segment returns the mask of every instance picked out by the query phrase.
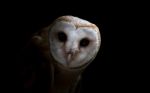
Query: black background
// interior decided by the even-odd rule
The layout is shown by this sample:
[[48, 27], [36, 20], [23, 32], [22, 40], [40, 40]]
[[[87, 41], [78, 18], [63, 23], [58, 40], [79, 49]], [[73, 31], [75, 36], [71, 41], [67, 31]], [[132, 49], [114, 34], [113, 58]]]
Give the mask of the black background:
[[[53, 6], [42, 9], [42, 5], [37, 8], [31, 6], [29, 7], [21, 7], [21, 5], [14, 8], [10, 8], [4, 13], [5, 15], [1, 18], [4, 20], [3, 24], [6, 24], [5, 31], [6, 29], [6, 33], [4, 32], [3, 36], [6, 36], [4, 42], [7, 47], [8, 52], [6, 54], [7, 57], [4, 59], [8, 60], [10, 66], [6, 65], [6, 69], [10, 73], [7, 73], [8, 77], [6, 81], [10, 81], [5, 85], [8, 87], [13, 87], [14, 91], [20, 91], [20, 89], [23, 89], [22, 81], [18, 74], [19, 72], [19, 66], [17, 61], [17, 65], [15, 61], [17, 55], [30, 39], [33, 33], [48, 25], [53, 21], [60, 16], [65, 15], [71, 15], [79, 17], [89, 21], [95, 24], [99, 27], [101, 35], [102, 40], [100, 50], [96, 58], [86, 70], [83, 76], [82, 85], [82, 89], [83, 93], [99, 93], [104, 91], [107, 92], [120, 92], [132, 90], [133, 91], [138, 90], [136, 91], [142, 90], [143, 80], [145, 70], [140, 70], [143, 68], [140, 62], [138, 62], [142, 60], [137, 56], [140, 50], [137, 52], [138, 47], [135, 45], [140, 45], [139, 40], [139, 31], [140, 27], [139, 27], [138, 23], [142, 23], [139, 15], [137, 18], [137, 15], [139, 13], [138, 9], [134, 8], [128, 8], [124, 6], [120, 5], [115, 7], [110, 6], [106, 4], [108, 6], [100, 7], [95, 7], [91, 6], [85, 7], [80, 6], [80, 8], [76, 6], [64, 7], [60, 6], [56, 8], [52, 7]], [[137, 28], [138, 25], [138, 30]]]

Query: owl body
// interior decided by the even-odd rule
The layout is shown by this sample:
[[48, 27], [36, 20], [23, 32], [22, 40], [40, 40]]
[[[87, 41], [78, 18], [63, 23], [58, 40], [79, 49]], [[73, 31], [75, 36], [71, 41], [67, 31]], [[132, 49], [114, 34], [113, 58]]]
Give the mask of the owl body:
[[77, 85], [81, 77], [82, 72], [83, 72], [88, 65], [93, 61], [99, 50], [101, 42], [101, 39], [99, 30], [97, 26], [85, 20], [72, 16], [64, 16], [57, 18], [52, 24], [38, 32], [33, 35], [31, 44], [36, 47], [40, 54], [49, 64], [51, 80], [50, 85], [50, 93], [75, 93], [76, 89], [76, 85]]

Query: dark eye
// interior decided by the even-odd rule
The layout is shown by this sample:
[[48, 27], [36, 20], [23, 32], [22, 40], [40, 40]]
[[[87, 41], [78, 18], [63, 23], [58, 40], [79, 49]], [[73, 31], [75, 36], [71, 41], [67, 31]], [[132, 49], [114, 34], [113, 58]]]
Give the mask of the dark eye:
[[85, 38], [80, 41], [80, 45], [81, 47], [85, 47], [88, 46], [90, 41], [88, 40], [90, 39]]
[[58, 32], [57, 36], [58, 34], [58, 40], [61, 42], [66, 42], [67, 38], [66, 34], [63, 32]]

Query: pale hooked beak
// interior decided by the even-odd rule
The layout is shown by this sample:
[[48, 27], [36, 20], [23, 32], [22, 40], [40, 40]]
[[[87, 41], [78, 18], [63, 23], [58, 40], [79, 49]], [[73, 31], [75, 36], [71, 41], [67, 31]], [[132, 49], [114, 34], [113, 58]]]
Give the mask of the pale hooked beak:
[[71, 62], [71, 59], [72, 61], [75, 56], [79, 51], [78, 49], [73, 49], [67, 52], [67, 64], [68, 66]]
[[70, 62], [73, 55], [74, 54], [68, 53], [67, 56], [67, 63], [69, 63]]

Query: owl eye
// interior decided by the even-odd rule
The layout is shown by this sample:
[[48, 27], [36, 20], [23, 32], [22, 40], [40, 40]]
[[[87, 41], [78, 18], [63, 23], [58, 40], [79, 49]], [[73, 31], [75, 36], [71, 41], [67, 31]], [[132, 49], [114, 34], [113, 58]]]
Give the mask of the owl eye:
[[81, 47], [85, 47], [88, 46], [90, 41], [88, 40], [90, 39], [85, 38], [80, 41], [80, 45]]
[[66, 42], [67, 41], [67, 37], [65, 33], [63, 32], [58, 32], [57, 36], [58, 34], [58, 40], [61, 42]]

